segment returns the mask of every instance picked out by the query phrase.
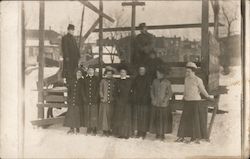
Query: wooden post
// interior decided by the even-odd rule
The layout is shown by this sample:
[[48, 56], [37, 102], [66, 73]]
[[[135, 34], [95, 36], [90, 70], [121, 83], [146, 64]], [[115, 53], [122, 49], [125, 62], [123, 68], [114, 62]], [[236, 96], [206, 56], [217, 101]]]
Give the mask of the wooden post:
[[214, 34], [216, 39], [218, 40], [219, 36], [219, 10], [220, 12], [219, 1], [217, 0], [213, 0], [215, 1], [210, 1], [211, 3], [211, 5], [213, 9], [214, 15]]
[[[44, 69], [44, 36], [44, 32], [45, 22], [44, 24], [45, 18], [45, 1], [39, 1], [39, 8], [40, 6], [39, 13], [39, 49], [38, 62], [39, 66], [38, 75], [38, 104], [40, 104], [44, 103], [43, 94], [43, 87]], [[39, 119], [43, 119], [44, 117], [44, 108], [38, 108], [38, 117]]]
[[[101, 79], [102, 76], [102, 62], [103, 46], [103, 15], [99, 14], [99, 75]], [[99, 0], [99, 8], [100, 12], [104, 13], [103, 12], [103, 1], [101, 0]]]
[[83, 7], [81, 19], [80, 33], [79, 40], [79, 51], [81, 51], [81, 45], [82, 35], [83, 25], [84, 15], [85, 9], [85, 5], [83, 5]]
[[25, 10], [24, 1], [22, 1], [21, 4], [21, 41], [22, 45], [21, 58], [21, 89], [20, 91], [22, 95], [21, 96], [20, 114], [20, 126], [18, 132], [19, 130], [19, 146], [20, 148], [19, 152], [20, 156], [18, 157], [23, 158], [24, 156], [23, 157], [24, 151], [24, 136], [25, 130], [24, 132], [25, 122]]
[[[202, 57], [201, 66], [202, 70], [205, 74], [206, 78], [207, 77], [209, 72], [208, 68], [209, 58], [209, 25], [209, 1], [207, 0], [202, 0], [202, 20], [201, 37], [201, 53]], [[207, 85], [207, 83], [204, 84]]]

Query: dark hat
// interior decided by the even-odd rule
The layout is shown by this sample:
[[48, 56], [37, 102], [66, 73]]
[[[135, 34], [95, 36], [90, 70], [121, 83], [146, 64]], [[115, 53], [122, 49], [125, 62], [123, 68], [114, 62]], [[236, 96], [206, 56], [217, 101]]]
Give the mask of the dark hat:
[[115, 73], [115, 69], [113, 67], [109, 66], [108, 65], [105, 69], [104, 75], [105, 74], [107, 74], [107, 72], [112, 72], [113, 75]]
[[84, 74], [84, 70], [80, 68], [76, 68], [75, 70], [75, 74], [79, 71], [81, 71], [82, 75]]
[[75, 30], [75, 26], [73, 24], [69, 24], [67, 29], [70, 30]]
[[129, 69], [127, 65], [125, 64], [120, 64], [120, 66], [118, 68], [119, 73], [121, 70], [126, 70], [127, 72], [128, 73], [129, 73]]
[[139, 29], [140, 28], [146, 27], [146, 23], [140, 23], [139, 25]]

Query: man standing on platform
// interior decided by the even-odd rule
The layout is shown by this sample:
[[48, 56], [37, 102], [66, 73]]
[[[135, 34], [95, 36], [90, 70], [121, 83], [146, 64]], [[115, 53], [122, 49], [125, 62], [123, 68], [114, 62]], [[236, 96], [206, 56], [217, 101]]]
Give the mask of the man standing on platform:
[[149, 58], [150, 54], [154, 49], [154, 35], [150, 34], [147, 30], [146, 24], [145, 23], [141, 23], [139, 26], [140, 30], [141, 28], [141, 33], [136, 36], [135, 39], [134, 54], [133, 59], [133, 63], [136, 64], [141, 65], [145, 65]]
[[80, 56], [79, 48], [78, 48], [76, 40], [74, 37], [74, 34], [75, 26], [71, 24], [69, 24], [67, 29], [68, 31], [68, 33], [64, 36], [62, 38], [62, 44], [61, 42], [63, 57], [63, 78], [66, 78], [66, 82], [68, 90], [68, 97], [70, 96], [71, 92], [71, 88], [73, 85], [72, 81], [74, 81], [73, 78], [75, 77], [74, 73], [78, 66], [78, 63]]

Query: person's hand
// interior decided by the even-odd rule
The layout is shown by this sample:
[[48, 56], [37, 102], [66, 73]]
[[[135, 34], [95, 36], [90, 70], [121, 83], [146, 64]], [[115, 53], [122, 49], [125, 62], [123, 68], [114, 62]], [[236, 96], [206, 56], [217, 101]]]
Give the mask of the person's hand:
[[214, 102], [215, 101], [214, 97], [210, 95], [211, 96], [207, 97], [207, 100]]

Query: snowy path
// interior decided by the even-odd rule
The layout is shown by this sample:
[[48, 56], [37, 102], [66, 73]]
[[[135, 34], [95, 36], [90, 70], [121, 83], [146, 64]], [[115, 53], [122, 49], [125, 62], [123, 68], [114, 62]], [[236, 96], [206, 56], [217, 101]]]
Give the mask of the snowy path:
[[[154, 135], [149, 134], [145, 140], [132, 138], [127, 140], [125, 139], [118, 139], [113, 137], [91, 136], [85, 136], [85, 131], [82, 127], [80, 135], [66, 135], [67, 128], [62, 127], [62, 125], [55, 125], [47, 129], [35, 129], [31, 126], [30, 121], [36, 119], [37, 111], [35, 106], [37, 99], [37, 92], [31, 91], [31, 90], [36, 88], [37, 71], [34, 71], [26, 77], [26, 89], [26, 114], [25, 157], [30, 158], [106, 158], [108, 159], [117, 158], [181, 158], [191, 156], [199, 158], [202, 156], [240, 156], [240, 90], [241, 86], [239, 82], [240, 76], [240, 68], [234, 68], [231, 74], [227, 76], [221, 76], [221, 85], [227, 85], [229, 89], [228, 94], [222, 96], [219, 104], [221, 109], [229, 111], [229, 113], [217, 115], [215, 121], [211, 136], [211, 143], [203, 142], [199, 145], [193, 144], [175, 143], [176, 136], [178, 125], [180, 118], [180, 113], [174, 114], [174, 132], [170, 135], [166, 135], [166, 140], [162, 142], [154, 139]], [[56, 72], [56, 68], [46, 69], [45, 72], [46, 76], [47, 76]]]

